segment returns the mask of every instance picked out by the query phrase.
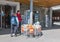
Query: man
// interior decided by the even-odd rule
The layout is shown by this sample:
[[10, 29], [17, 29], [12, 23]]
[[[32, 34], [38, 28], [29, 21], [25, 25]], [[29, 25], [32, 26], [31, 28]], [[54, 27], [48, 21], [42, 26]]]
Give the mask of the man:
[[21, 36], [21, 22], [22, 20], [21, 15], [19, 9], [17, 12], [18, 22], [19, 20], [19, 26], [18, 30]]
[[13, 14], [11, 17], [11, 37], [13, 37], [13, 35], [17, 36], [17, 31], [19, 24], [18, 18], [17, 18], [16, 14]]

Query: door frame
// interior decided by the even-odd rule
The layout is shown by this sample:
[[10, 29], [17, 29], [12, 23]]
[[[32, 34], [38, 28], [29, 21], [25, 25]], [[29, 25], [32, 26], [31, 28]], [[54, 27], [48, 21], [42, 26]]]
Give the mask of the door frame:
[[[18, 5], [19, 2], [14, 2], [4, 1], [0, 1], [1, 9], [1, 14], [2, 12], [2, 6], [4, 5], [8, 5], [12, 7], [12, 8], [15, 7], [16, 7], [16, 11], [17, 11]], [[0, 18], [1, 18], [1, 25], [0, 23], [1, 27], [0, 26], [1, 30], [3, 28], [2, 25], [2, 14]]]
[[1, 25], [0, 29], [2, 29], [2, 14], [1, 16], [2, 10], [2, 6], [1, 4], [1, 8], [0, 12], [1, 10], [0, 16], [1, 14], [0, 20], [1, 18], [1, 24], [0, 25]]

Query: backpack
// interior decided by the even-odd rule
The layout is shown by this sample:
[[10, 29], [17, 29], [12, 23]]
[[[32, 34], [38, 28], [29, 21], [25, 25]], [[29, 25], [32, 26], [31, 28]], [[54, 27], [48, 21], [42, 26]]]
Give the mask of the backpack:
[[12, 26], [13, 25], [17, 25], [17, 21], [15, 16], [12, 16], [11, 21]]

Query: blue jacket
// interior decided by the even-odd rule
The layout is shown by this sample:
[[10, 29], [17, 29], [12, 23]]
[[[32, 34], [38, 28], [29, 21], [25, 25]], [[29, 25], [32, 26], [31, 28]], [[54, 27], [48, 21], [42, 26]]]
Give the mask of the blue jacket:
[[16, 16], [12, 16], [11, 19], [11, 24], [14, 25], [19, 25], [19, 22]]

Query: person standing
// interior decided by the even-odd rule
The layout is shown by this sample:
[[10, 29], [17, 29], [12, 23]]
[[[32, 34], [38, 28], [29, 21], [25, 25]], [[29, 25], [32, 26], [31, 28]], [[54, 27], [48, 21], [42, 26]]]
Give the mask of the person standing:
[[15, 36], [13, 35], [17, 36], [17, 31], [19, 26], [19, 22], [17, 17], [16, 14], [13, 14], [11, 17], [11, 37]]
[[22, 20], [21, 15], [19, 9], [17, 12], [18, 22], [19, 20], [19, 26], [18, 30], [21, 36], [21, 22]]

